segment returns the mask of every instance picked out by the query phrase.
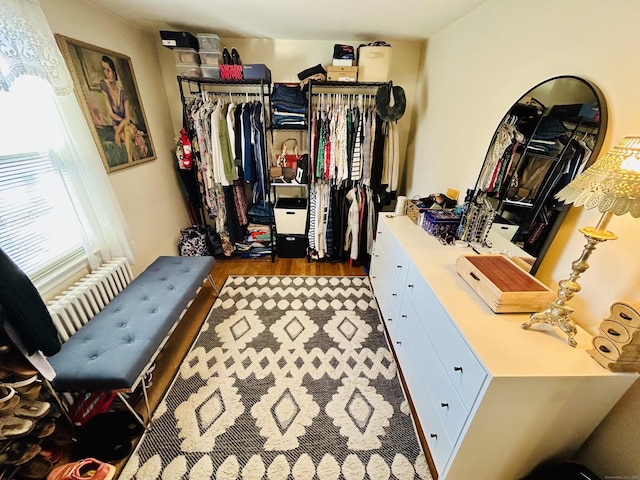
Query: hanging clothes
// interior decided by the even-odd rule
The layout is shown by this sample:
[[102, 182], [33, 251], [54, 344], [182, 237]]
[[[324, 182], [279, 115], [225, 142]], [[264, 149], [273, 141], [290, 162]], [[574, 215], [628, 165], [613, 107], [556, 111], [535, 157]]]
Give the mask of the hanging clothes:
[[264, 128], [264, 110], [262, 102], [248, 99], [246, 102], [234, 102], [230, 94], [218, 96], [205, 92], [201, 96], [191, 99], [185, 106], [186, 117], [189, 122], [189, 130], [193, 133], [192, 148], [196, 153], [194, 162], [195, 176], [199, 184], [202, 203], [207, 216], [213, 223], [222, 243], [224, 255], [229, 256], [238, 250], [245, 251], [248, 245], [254, 243], [247, 231], [249, 202], [245, 194], [245, 183], [251, 190], [251, 203], [262, 202], [268, 199], [268, 184], [267, 171], [263, 164], [266, 160], [263, 154], [265, 145]]
[[394, 196], [398, 186], [399, 176], [399, 148], [397, 122], [383, 122], [377, 115], [372, 97], [361, 95], [329, 94], [318, 94], [312, 97], [310, 117], [310, 167], [308, 243], [311, 258], [318, 259], [327, 258], [340, 261], [350, 260], [354, 265], [368, 265], [372, 248], [377, 213], [381, 210], [382, 205], [379, 200]]

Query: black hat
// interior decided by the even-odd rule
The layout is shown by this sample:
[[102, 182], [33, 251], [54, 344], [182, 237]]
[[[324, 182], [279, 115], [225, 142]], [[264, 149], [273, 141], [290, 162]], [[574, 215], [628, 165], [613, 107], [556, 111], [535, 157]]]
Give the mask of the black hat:
[[319, 74], [323, 74], [326, 75], [327, 73], [325, 69], [323, 68], [321, 64], [318, 64], [318, 65], [308, 68], [299, 73], [298, 72], [298, 77], [301, 81], [313, 75]]

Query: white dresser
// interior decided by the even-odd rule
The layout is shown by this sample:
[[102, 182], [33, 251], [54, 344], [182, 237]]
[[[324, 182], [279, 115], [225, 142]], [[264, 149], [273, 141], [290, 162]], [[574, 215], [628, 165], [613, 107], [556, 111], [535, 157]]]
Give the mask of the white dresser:
[[376, 298], [439, 478], [450, 480], [514, 480], [524, 476], [540, 463], [567, 460], [578, 448], [636, 379], [636, 374], [613, 374], [599, 366], [585, 351], [591, 346], [591, 337], [579, 328], [578, 348], [571, 348], [559, 330], [541, 324], [526, 332], [520, 326], [529, 314], [494, 314], [456, 272], [454, 264], [458, 255], [471, 253], [471, 249], [442, 245], [404, 216], [390, 217], [383, 213], [379, 219], [374, 253], [369, 274]]

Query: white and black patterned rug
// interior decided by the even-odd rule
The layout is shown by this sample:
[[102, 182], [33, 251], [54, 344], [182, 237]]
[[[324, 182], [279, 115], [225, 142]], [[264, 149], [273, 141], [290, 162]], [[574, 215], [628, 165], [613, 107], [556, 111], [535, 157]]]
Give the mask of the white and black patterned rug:
[[298, 480], [361, 479], [430, 479], [424, 455], [417, 438], [406, 398], [401, 387], [395, 362], [387, 342], [367, 277], [265, 277], [229, 277], [167, 394], [154, 414], [153, 427], [142, 439], [120, 475], [119, 480], [238, 479]]

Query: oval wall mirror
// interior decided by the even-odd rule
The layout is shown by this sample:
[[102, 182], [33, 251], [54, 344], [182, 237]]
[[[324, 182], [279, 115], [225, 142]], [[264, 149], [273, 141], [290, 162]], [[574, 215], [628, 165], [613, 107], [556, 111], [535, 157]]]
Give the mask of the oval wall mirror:
[[531, 266], [530, 273], [535, 274], [542, 260], [570, 207], [555, 199], [554, 195], [578, 174], [596, 160], [605, 135], [607, 120], [606, 104], [600, 90], [590, 82], [576, 76], [560, 76], [541, 82], [518, 99], [505, 115], [494, 134], [470, 200], [475, 205], [483, 204], [490, 210], [493, 221], [490, 227], [485, 226], [486, 244], [507, 242], [510, 255], [519, 257]]

